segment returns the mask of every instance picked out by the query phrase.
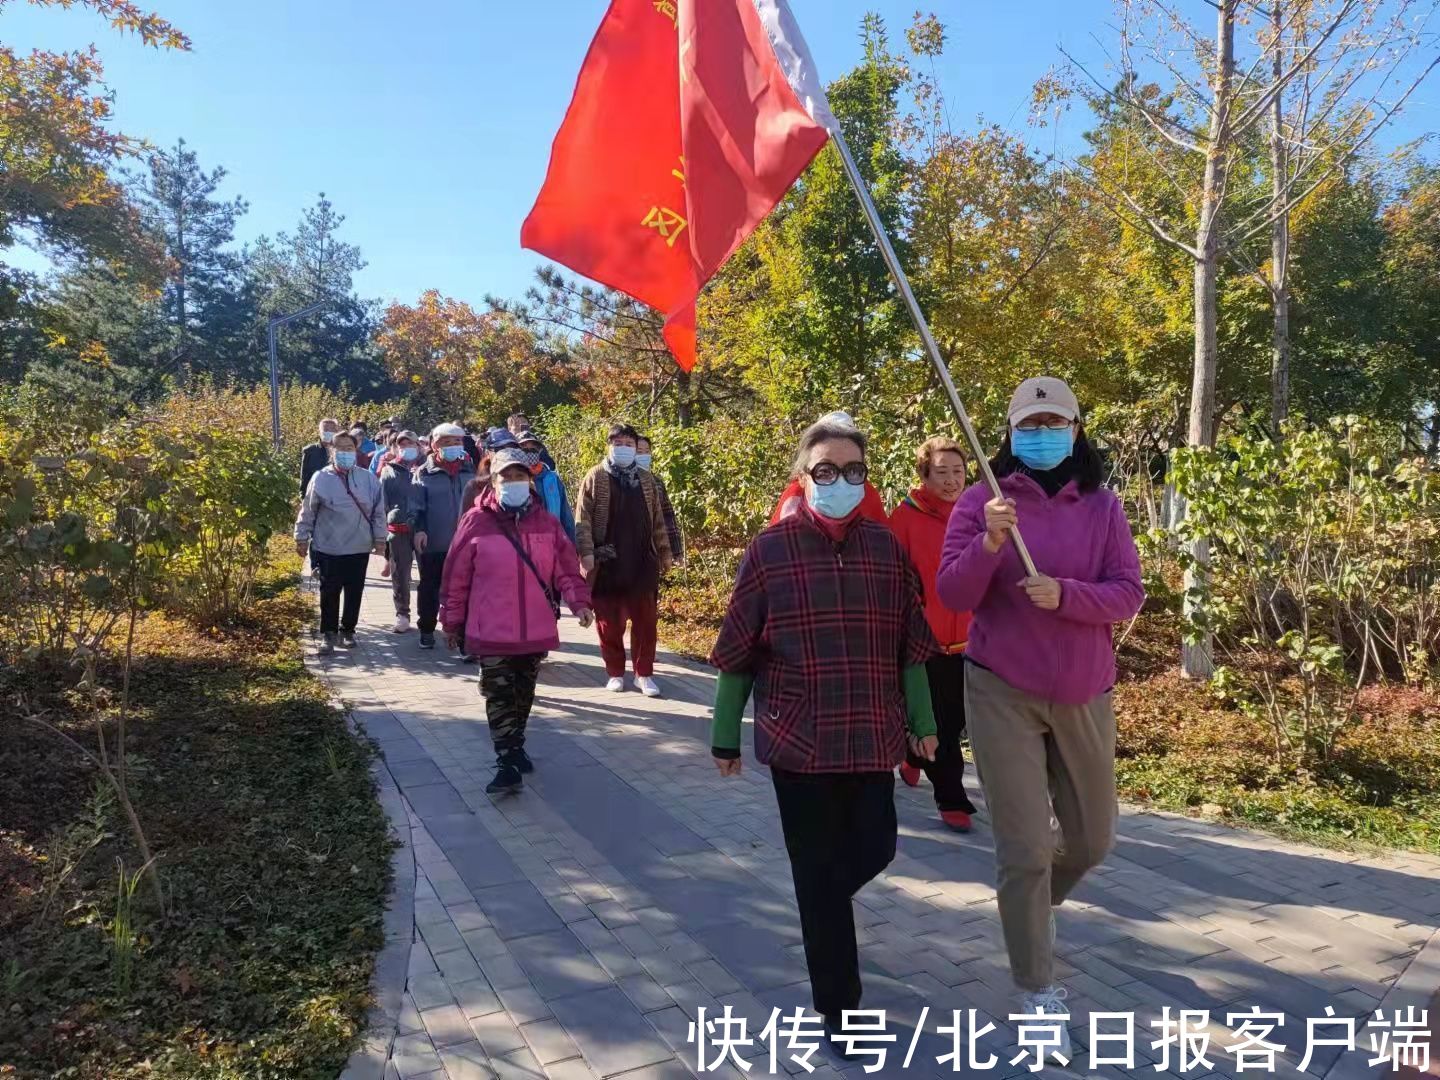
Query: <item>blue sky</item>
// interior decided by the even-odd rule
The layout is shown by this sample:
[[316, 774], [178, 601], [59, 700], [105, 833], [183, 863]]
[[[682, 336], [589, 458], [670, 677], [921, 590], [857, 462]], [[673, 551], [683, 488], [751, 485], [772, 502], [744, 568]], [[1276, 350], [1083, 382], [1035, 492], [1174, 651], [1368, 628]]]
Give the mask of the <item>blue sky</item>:
[[[369, 263], [357, 283], [363, 295], [410, 301], [429, 286], [477, 304], [487, 292], [513, 296], [525, 288], [537, 259], [519, 249], [518, 230], [543, 178], [551, 140], [567, 105], [584, 52], [606, 6], [606, 0], [251, 0], [145, 0], [194, 39], [190, 54], [158, 53], [110, 32], [99, 19], [83, 11], [43, 10], [12, 2], [0, 17], [0, 37], [14, 47], [74, 48], [97, 42], [115, 92], [117, 128], [166, 146], [183, 135], [207, 168], [222, 164], [230, 174], [225, 190], [245, 195], [251, 208], [241, 227], [241, 239], [290, 228], [322, 189], [346, 216], [345, 237], [361, 247]], [[949, 26], [951, 43], [939, 71], [957, 128], [972, 127], [980, 117], [1017, 131], [1025, 129], [1031, 85], [1059, 59], [1059, 44], [1093, 58], [1112, 8], [1104, 0], [790, 0], [824, 77], [834, 78], [859, 60], [858, 22], [868, 9], [884, 15], [898, 43], [917, 6], [936, 11]], [[1440, 128], [1439, 80], [1426, 86], [1396, 134], [1410, 136]], [[1083, 120], [1067, 119], [1061, 138], [1078, 135]], [[1035, 132], [1048, 150], [1055, 133]]]

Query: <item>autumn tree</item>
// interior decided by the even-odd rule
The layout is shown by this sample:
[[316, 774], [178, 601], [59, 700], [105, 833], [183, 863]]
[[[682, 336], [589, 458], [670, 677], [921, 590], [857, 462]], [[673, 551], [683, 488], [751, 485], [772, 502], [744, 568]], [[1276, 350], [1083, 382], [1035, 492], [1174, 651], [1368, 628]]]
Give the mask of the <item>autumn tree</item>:
[[[111, 130], [112, 96], [103, 81], [103, 67], [96, 47], [67, 53], [36, 49], [24, 55], [0, 42], [0, 212], [0, 253], [15, 244], [22, 230], [57, 256], [87, 254], [135, 264], [154, 254], [112, 168], [141, 152], [141, 141]], [[81, 4], [105, 18], [115, 30], [137, 35], [146, 45], [163, 49], [189, 49], [189, 40], [168, 22], [123, 0], [80, 0]], [[12, 271], [0, 264], [0, 291], [14, 296], [18, 283]], [[30, 0], [42, 6], [71, 6], [76, 0]], [[0, 18], [12, 1], [0, 0]]]
[[414, 305], [393, 303], [384, 312], [375, 340], [389, 377], [408, 389], [417, 414], [437, 419], [472, 417], [479, 421], [498, 420], [516, 408], [534, 410], [543, 405], [556, 403], [565, 381], [553, 358], [514, 317], [497, 311], [477, 312], [470, 304], [427, 290]]

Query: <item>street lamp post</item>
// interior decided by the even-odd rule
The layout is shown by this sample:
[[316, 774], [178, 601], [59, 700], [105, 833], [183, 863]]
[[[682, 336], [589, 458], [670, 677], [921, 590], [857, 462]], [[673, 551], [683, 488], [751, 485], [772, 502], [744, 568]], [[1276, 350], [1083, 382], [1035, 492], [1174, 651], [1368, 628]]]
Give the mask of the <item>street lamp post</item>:
[[322, 300], [297, 311], [284, 315], [271, 316], [268, 322], [268, 346], [272, 415], [272, 437], [274, 449], [278, 451], [281, 443], [280, 430], [279, 383], [277, 347], [279, 327], [313, 313], [330, 304], [330, 300]]

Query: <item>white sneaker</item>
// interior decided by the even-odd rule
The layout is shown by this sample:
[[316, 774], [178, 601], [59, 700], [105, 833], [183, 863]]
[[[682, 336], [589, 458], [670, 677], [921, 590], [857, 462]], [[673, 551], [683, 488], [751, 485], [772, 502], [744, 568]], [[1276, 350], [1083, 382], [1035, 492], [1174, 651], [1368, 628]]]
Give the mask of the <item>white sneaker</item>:
[[1062, 1059], [1062, 1064], [1069, 1064], [1072, 1057], [1072, 1044], [1068, 1026], [1068, 1008], [1063, 1004], [1068, 992], [1063, 988], [1052, 986], [1044, 990], [1024, 993], [1021, 1000], [1021, 1013], [1032, 1016], [1047, 1014], [1057, 1015], [1054, 1021], [1025, 1020], [1017, 1022], [1033, 1033], [1053, 1025], [1057, 1033], [1044, 1040], [1049, 1046], [1047, 1055]]
[[653, 677], [646, 677], [637, 677], [637, 685], [644, 696], [652, 698], [661, 696], [661, 691]]
[[607, 680], [606, 689], [611, 692], [623, 692], [625, 688], [625, 681], [623, 677], [612, 677]]
[[410, 620], [408, 616], [402, 615], [397, 615], [395, 621], [393, 628], [393, 632], [397, 634], [407, 633], [410, 629]]

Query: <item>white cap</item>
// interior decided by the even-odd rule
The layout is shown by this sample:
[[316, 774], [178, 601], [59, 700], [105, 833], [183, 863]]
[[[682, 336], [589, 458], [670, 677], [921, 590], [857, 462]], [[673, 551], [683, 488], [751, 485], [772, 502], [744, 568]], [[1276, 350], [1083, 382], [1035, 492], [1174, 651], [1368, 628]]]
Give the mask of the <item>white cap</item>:
[[1024, 380], [1014, 392], [1008, 410], [1008, 421], [1012, 426], [1030, 416], [1045, 413], [1061, 416], [1073, 422], [1080, 420], [1080, 409], [1076, 396], [1063, 380], [1053, 377], [1038, 377]]
[[857, 426], [853, 418], [849, 413], [842, 410], [837, 410], [826, 414], [819, 419], [818, 423], [838, 424], [844, 426], [855, 428]]
[[464, 429], [458, 425], [453, 423], [442, 423], [434, 427], [430, 433], [432, 441], [437, 440], [442, 437], [451, 436], [463, 438], [466, 434]]

